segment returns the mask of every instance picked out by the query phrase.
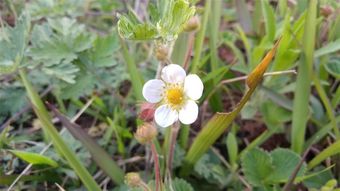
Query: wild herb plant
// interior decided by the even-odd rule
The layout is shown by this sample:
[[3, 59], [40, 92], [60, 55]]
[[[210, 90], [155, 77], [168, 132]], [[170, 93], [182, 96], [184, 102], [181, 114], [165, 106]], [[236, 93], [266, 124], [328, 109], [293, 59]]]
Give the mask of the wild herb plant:
[[171, 190], [175, 191], [208, 190], [337, 190], [339, 175], [339, 112], [340, 90], [339, 86], [340, 6], [339, 1], [319, 0], [283, 1], [207, 0], [203, 1], [185, 0], [118, 1], [102, 0], [81, 1], [77, 0], [37, 0], [25, 2], [15, 0], [0, 2], [0, 161], [0, 185], [6, 190], [37, 190], [41, 189], [78, 190]]

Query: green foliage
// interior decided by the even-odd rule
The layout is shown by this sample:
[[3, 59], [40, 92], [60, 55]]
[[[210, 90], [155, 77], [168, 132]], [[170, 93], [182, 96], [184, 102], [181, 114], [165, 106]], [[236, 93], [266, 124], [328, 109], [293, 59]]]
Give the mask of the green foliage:
[[28, 33], [30, 29], [30, 25], [29, 16], [24, 13], [18, 20], [15, 27], [6, 26], [1, 28], [0, 33], [1, 34], [0, 39], [0, 75], [5, 73], [9, 73], [14, 72], [21, 63], [25, 50], [28, 39]]
[[[319, 189], [324, 185], [328, 182], [327, 181], [332, 179], [333, 177], [332, 173], [330, 169], [327, 170], [322, 172], [317, 174], [317, 175], [307, 179], [304, 181], [303, 182], [308, 188], [312, 188]], [[321, 167], [315, 168], [313, 172], [321, 171], [325, 168], [320, 166]]]
[[19, 73], [26, 90], [29, 98], [33, 106], [34, 110], [36, 114], [40, 120], [45, 131], [51, 139], [53, 144], [59, 152], [61, 152], [62, 156], [66, 158], [70, 165], [75, 171], [86, 187], [91, 190], [100, 190], [98, 185], [87, 170], [81, 163], [75, 154], [66, 144], [61, 137], [56, 129], [56, 127], [52, 124], [50, 116], [37, 92], [35, 90], [32, 85], [28, 80], [25, 71], [19, 69]]
[[292, 144], [291, 148], [298, 153], [302, 153], [304, 144], [304, 140], [306, 128], [309, 112], [308, 106], [308, 102], [310, 95], [311, 86], [310, 81], [312, 76], [313, 70], [313, 64], [315, 41], [316, 31], [317, 9], [317, 0], [309, 0], [309, 5], [307, 13], [304, 32], [303, 45], [301, 52], [301, 55], [298, 68], [299, 72], [297, 78], [293, 108], [292, 125], [292, 129], [291, 134]]
[[33, 30], [32, 39], [32, 47], [30, 50], [30, 56], [32, 57], [35, 64], [42, 64], [42, 71], [49, 75], [54, 76], [66, 82], [71, 83], [75, 83], [76, 74], [80, 69], [72, 62], [78, 58], [78, 53], [85, 50], [90, 48], [94, 39], [90, 34], [85, 32], [85, 27], [76, 23], [76, 20], [71, 19], [67, 18], [63, 18], [55, 20], [49, 19], [48, 22], [41, 25], [36, 25]]
[[263, 0], [261, 1], [262, 9], [263, 13], [265, 22], [266, 35], [267, 35], [266, 37], [269, 42], [272, 42], [275, 38], [276, 27], [275, 25], [276, 21], [275, 18], [275, 14], [273, 8], [270, 6], [269, 1], [265, 0]]
[[178, 35], [182, 30], [184, 26], [184, 25], [195, 13], [195, 8], [194, 6], [190, 6], [189, 2], [186, 0], [170, 0], [167, 8], [162, 19], [158, 22], [159, 24], [159, 33], [162, 38], [168, 40], [166, 41], [171, 41], [176, 39]]
[[241, 99], [237, 105], [231, 112], [227, 113], [217, 113], [207, 122], [202, 130], [197, 136], [190, 148], [186, 156], [185, 160], [185, 164], [181, 171], [183, 175], [187, 175], [189, 172], [190, 166], [194, 165], [200, 158], [209, 148], [223, 133], [230, 125], [232, 122], [240, 112], [244, 106], [248, 101], [254, 92], [256, 88], [260, 83], [266, 70], [274, 57], [275, 53], [280, 41], [279, 40], [252, 72], [248, 76], [246, 80], [247, 85], [248, 89]]
[[80, 0], [69, 0], [65, 1], [53, 0], [36, 0], [29, 3], [27, 8], [30, 13], [31, 14], [33, 19], [38, 20], [44, 17], [54, 17], [66, 15], [71, 15], [75, 16], [80, 15], [83, 11], [83, 2]]
[[232, 164], [230, 165], [235, 165], [236, 163], [237, 158], [238, 154], [238, 145], [236, 137], [234, 134], [235, 133], [230, 132], [227, 137], [226, 142], [227, 150], [228, 148], [229, 162]]
[[257, 186], [263, 186], [266, 180], [274, 169], [272, 162], [273, 159], [271, 158], [270, 154], [260, 149], [254, 149], [243, 155], [242, 162], [242, 164], [243, 170], [247, 179], [252, 185]]
[[[267, 186], [273, 184], [282, 183], [287, 181], [296, 168], [301, 159], [297, 154], [287, 149], [278, 148], [270, 153], [266, 152], [261, 149], [256, 148], [246, 152], [241, 158], [243, 170], [248, 181], [254, 186]], [[306, 169], [306, 164], [303, 164], [297, 175], [297, 177], [303, 176]]]
[[119, 167], [101, 147], [93, 140], [92, 140], [90, 136], [83, 131], [82, 131], [80, 126], [73, 124], [64, 116], [57, 110], [55, 108], [51, 108], [52, 110], [55, 114], [60, 120], [63, 124], [70, 132], [73, 136], [79, 140], [89, 151], [90, 152], [92, 157], [105, 173], [110, 176], [110, 178], [118, 184], [122, 184], [123, 182], [124, 173], [123, 172]]
[[124, 38], [131, 40], [153, 40], [157, 38], [158, 38], [158, 34], [156, 26], [150, 23], [141, 23], [138, 19], [134, 14], [130, 12], [131, 13], [127, 16], [121, 15], [117, 25], [118, 27], [119, 34]]
[[[170, 50], [166, 62], [184, 64], [188, 73], [197, 73], [204, 83], [204, 94], [200, 100], [199, 117], [194, 124], [181, 126], [181, 133], [174, 152], [173, 171], [167, 172], [165, 160], [171, 137], [161, 132], [154, 142], [157, 148], [163, 182], [163, 190], [263, 190], [279, 190], [291, 178], [302, 159], [298, 154], [314, 145], [321, 151], [315, 156], [309, 154], [298, 173], [292, 183], [309, 190], [338, 190], [332, 169], [338, 158], [340, 146], [338, 128], [340, 120], [338, 106], [340, 102], [339, 76], [339, 52], [340, 16], [337, 11], [340, 5], [333, 1], [301, 0], [295, 5], [286, 1], [259, 0], [255, 1], [237, 0], [226, 3], [222, 0], [153, 0], [149, 1], [75, 0], [36, 0], [32, 1], [6, 0], [0, 3], [0, 123], [6, 120], [6, 125], [0, 126], [0, 184], [9, 186], [28, 164], [6, 150], [11, 149], [30, 163], [35, 164], [29, 174], [22, 176], [12, 189], [55, 189], [56, 182], [68, 190], [99, 190], [96, 181], [108, 189], [141, 191], [146, 188], [129, 188], [122, 184], [123, 169], [139, 172], [151, 190], [155, 190], [155, 176], [152, 165], [154, 161], [149, 159], [148, 148], [137, 144], [132, 134], [142, 121], [139, 117], [141, 105], [143, 100], [142, 91], [144, 80], [152, 79], [159, 63], [154, 57], [155, 45], [163, 45]], [[43, 107], [46, 100], [68, 116], [74, 116], [81, 110], [76, 126], [68, 120], [50, 117], [49, 111]], [[184, 25], [195, 13], [201, 22], [199, 30], [188, 33], [181, 33]], [[271, 50], [276, 39], [281, 39], [272, 68], [268, 66], [274, 55], [274, 50], [257, 66], [267, 51]], [[297, 68], [297, 77], [291, 73], [278, 76], [277, 72]], [[247, 76], [248, 80], [230, 83], [228, 79]], [[104, 175], [93, 177], [103, 171], [114, 181], [106, 182]], [[57, 132], [63, 125], [72, 130], [61, 134]], [[54, 144], [43, 155], [38, 155], [50, 142]], [[276, 72], [275, 76], [263, 76], [265, 72]], [[169, 178], [187, 174], [186, 179]], [[260, 146], [274, 151], [269, 152], [256, 148]], [[195, 9], [195, 3], [205, 7]], [[288, 145], [292, 145], [291, 149], [280, 149]], [[228, 110], [232, 111], [228, 113], [214, 113]], [[322, 168], [326, 159], [328, 168]], [[138, 40], [139, 44], [125, 40]], [[44, 97], [37, 96], [45, 91]], [[112, 160], [119, 160], [119, 166]], [[288, 190], [295, 190], [293, 184]], [[232, 123], [232, 130], [227, 130]], [[308, 126], [308, 133], [303, 132]]]
[[[181, 32], [185, 23], [194, 15], [195, 11], [195, 7], [189, 5], [189, 2], [186, 0], [170, 0], [167, 5], [166, 11], [162, 14], [158, 11], [158, 7], [155, 5], [149, 5], [150, 14], [151, 22], [141, 22], [137, 16], [132, 12], [125, 16], [121, 15], [118, 22], [118, 31], [120, 35], [124, 38], [131, 40], [154, 40], [160, 38], [164, 40], [165, 42], [175, 40], [180, 32]], [[159, 15], [163, 15], [162, 17]]]
[[340, 61], [337, 59], [333, 59], [331, 60], [326, 64], [325, 65], [325, 69], [332, 75], [338, 79], [340, 78]]
[[338, 39], [333, 42], [331, 42], [319, 49], [315, 50], [314, 58], [315, 56], [315, 58], [325, 55], [336, 52], [340, 50], [340, 39]]
[[180, 191], [194, 191], [194, 190], [190, 184], [184, 180], [183, 179], [175, 178], [172, 183], [172, 186], [173, 190]]
[[207, 182], [218, 184], [223, 186], [227, 183], [226, 182], [225, 180], [228, 174], [228, 170], [220, 164], [220, 162], [217, 157], [210, 153], [206, 153], [208, 154], [203, 155], [199, 161], [195, 164], [194, 168], [194, 172], [198, 174], [199, 176], [204, 178]]
[[25, 93], [24, 89], [17, 87], [11, 86], [13, 87], [1, 87], [0, 90], [0, 116], [5, 116], [9, 114], [14, 114], [19, 110], [24, 107], [27, 103], [27, 100], [25, 100]]
[[29, 163], [34, 165], [43, 164], [48, 165], [53, 167], [57, 167], [59, 165], [55, 161], [45, 156], [39, 155], [41, 154], [27, 152], [23, 151], [15, 150], [8, 150], [12, 153], [21, 159]]

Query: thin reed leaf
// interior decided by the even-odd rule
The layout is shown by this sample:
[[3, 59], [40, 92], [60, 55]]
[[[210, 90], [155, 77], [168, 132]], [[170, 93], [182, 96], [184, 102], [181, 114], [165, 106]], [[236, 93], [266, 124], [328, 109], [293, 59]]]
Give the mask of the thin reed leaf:
[[193, 59], [191, 69], [192, 73], [197, 73], [200, 60], [201, 60], [201, 54], [203, 47], [204, 39], [206, 31], [208, 21], [210, 12], [211, 2], [214, 0], [207, 0], [206, 2], [205, 0], [204, 12], [202, 24], [200, 29], [198, 33], [197, 32], [197, 37], [195, 41], [194, 49], [194, 53], [195, 55]]
[[108, 154], [104, 149], [103, 149], [78, 125], [73, 123], [59, 112], [54, 106], [50, 105], [49, 106], [49, 107], [56, 116], [61, 122], [69, 131], [72, 135], [76, 138], [88, 149], [91, 154], [92, 157], [96, 163], [114, 182], [118, 184], [122, 184], [124, 180], [124, 173]]
[[133, 91], [135, 96], [137, 100], [143, 100], [142, 92], [143, 84], [143, 79], [140, 72], [138, 70], [135, 62], [132, 55], [130, 54], [126, 43], [121, 39], [120, 41], [122, 48], [122, 52], [125, 62], [126, 62], [128, 71], [130, 75]]
[[314, 51], [316, 30], [317, 10], [317, 0], [311, 0], [308, 7], [305, 25], [302, 51], [301, 56], [298, 67], [297, 83], [295, 91], [295, 95], [293, 105], [293, 111], [292, 126], [291, 137], [292, 143], [291, 147], [295, 152], [300, 153], [303, 151], [305, 139], [305, 134], [309, 113], [308, 106], [311, 87], [311, 79], [313, 62], [313, 58]]

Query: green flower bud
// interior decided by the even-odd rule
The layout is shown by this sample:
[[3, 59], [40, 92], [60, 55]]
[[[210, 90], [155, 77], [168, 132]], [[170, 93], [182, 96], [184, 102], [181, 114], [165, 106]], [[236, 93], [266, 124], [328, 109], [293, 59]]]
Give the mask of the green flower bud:
[[199, 30], [200, 26], [200, 20], [198, 16], [194, 16], [190, 18], [184, 26], [183, 30], [186, 32], [191, 32]]

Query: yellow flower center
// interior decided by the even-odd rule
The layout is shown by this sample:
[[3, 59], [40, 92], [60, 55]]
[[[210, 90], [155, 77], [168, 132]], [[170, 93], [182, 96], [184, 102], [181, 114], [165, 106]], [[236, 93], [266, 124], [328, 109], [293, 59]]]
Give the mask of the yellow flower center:
[[167, 100], [170, 105], [175, 106], [181, 105], [182, 101], [183, 103], [184, 98], [184, 94], [182, 89], [178, 87], [173, 87], [167, 90], [166, 91], [166, 96]]

